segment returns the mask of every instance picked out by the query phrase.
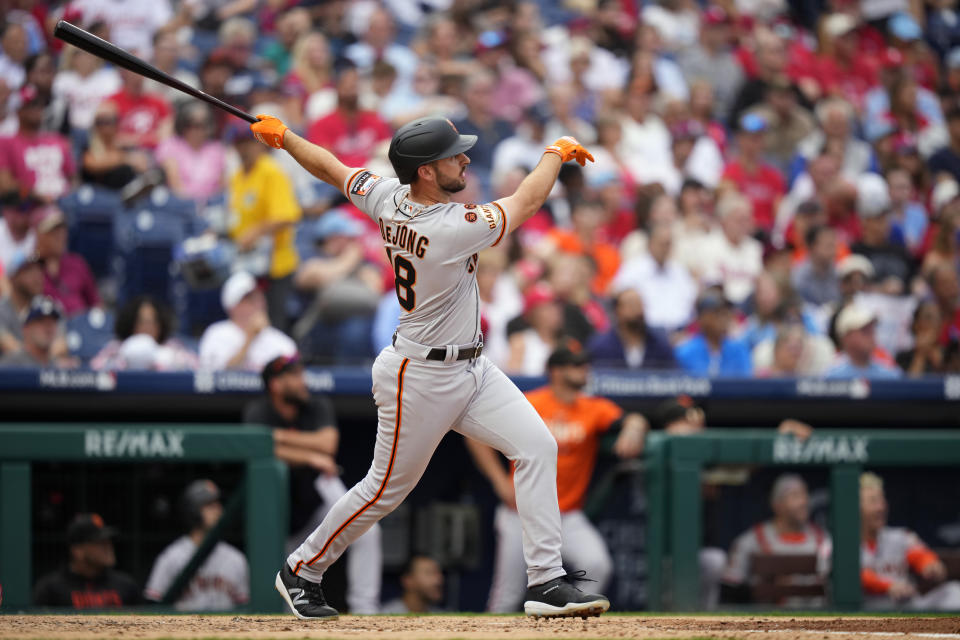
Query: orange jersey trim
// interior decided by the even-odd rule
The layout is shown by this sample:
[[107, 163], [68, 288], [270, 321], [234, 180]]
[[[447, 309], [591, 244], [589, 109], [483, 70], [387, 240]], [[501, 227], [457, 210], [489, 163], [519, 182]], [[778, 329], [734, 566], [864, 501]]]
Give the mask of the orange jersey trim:
[[[388, 483], [396, 457], [402, 419], [402, 395], [404, 374], [410, 359], [404, 358], [398, 372], [397, 411], [397, 415], [393, 437], [394, 440], [385, 476], [375, 496], [361, 507], [336, 530], [326, 542], [318, 553], [306, 563], [309, 567], [323, 556], [333, 542], [352, 522], [380, 499]], [[304, 562], [300, 561], [292, 573], [296, 575]]]
[[504, 209], [495, 201], [491, 203], [498, 208], [501, 214], [502, 218], [502, 227], [499, 235], [497, 239], [490, 247], [494, 247], [498, 245], [502, 239], [508, 226], [508, 219]]
[[916, 545], [907, 550], [906, 557], [907, 562], [913, 571], [919, 574], [928, 566], [938, 561], [938, 556], [924, 545]]
[[878, 575], [876, 572], [870, 569], [863, 569], [861, 572], [861, 580], [862, 586], [865, 592], [871, 594], [886, 594], [892, 583], [891, 581]]

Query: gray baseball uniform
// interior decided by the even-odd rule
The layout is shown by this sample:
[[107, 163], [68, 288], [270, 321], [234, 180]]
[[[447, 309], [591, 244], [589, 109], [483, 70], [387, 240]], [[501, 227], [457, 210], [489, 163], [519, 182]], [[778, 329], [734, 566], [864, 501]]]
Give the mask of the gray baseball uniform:
[[[442, 437], [452, 429], [503, 452], [516, 466], [515, 483], [529, 585], [539, 584], [564, 575], [561, 560], [561, 531], [556, 484], [557, 444], [541, 418], [509, 378], [484, 356], [459, 360], [459, 352], [482, 344], [476, 272], [477, 252], [499, 243], [508, 231], [508, 215], [498, 203], [482, 205], [452, 203], [423, 206], [409, 200], [409, 187], [360, 169], [345, 182], [345, 194], [378, 224], [388, 257], [394, 269], [396, 293], [403, 310], [393, 345], [382, 350], [372, 368], [373, 388], [379, 422], [373, 462], [365, 478], [335, 503], [321, 524], [287, 560], [292, 572], [316, 583], [351, 542], [401, 503], [419, 480]], [[444, 351], [444, 361], [426, 358], [436, 347]]]
[[[914, 583], [909, 558], [913, 553], [930, 553], [926, 546], [915, 533], [907, 529], [898, 527], [884, 527], [878, 533], [875, 545], [861, 544], [861, 573], [872, 572], [882, 581], [903, 581]], [[926, 593], [917, 595], [902, 603], [896, 602], [886, 594], [870, 593], [865, 584], [865, 606], [869, 609], [891, 609], [902, 608], [914, 610], [938, 610], [951, 611], [960, 609], [960, 582], [950, 581], [941, 584]]]
[[[177, 610], [200, 611], [229, 610], [246, 603], [249, 598], [249, 573], [246, 559], [240, 551], [227, 543], [218, 542], [174, 605]], [[178, 575], [196, 552], [197, 547], [188, 536], [181, 536], [162, 551], [155, 561], [145, 589], [146, 599], [159, 601]]]

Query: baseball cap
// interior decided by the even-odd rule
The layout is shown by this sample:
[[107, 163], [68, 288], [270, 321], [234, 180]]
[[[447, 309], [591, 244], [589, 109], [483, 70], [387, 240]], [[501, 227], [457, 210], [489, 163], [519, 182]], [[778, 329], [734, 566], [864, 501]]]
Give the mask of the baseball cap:
[[25, 108], [29, 106], [42, 106], [44, 101], [37, 88], [37, 87], [31, 84], [25, 84], [17, 93], [17, 103], [19, 109]]
[[931, 203], [933, 211], [937, 213], [944, 207], [960, 195], [960, 185], [954, 179], [940, 180], [933, 189], [931, 197]]
[[836, 270], [838, 278], [842, 280], [854, 273], [861, 273], [868, 279], [872, 278], [875, 273], [872, 263], [865, 256], [857, 254], [850, 254], [843, 259], [838, 265]]
[[546, 367], [548, 370], [555, 367], [564, 366], [578, 366], [585, 365], [590, 363], [590, 358], [588, 353], [581, 349], [574, 350], [568, 346], [562, 346], [553, 351], [547, 360]]
[[765, 119], [757, 113], [749, 113], [740, 118], [740, 130], [749, 133], [756, 133], [764, 131], [767, 129], [767, 124]]
[[891, 17], [888, 24], [889, 32], [895, 37], [901, 40], [908, 41], [919, 40], [922, 36], [922, 31], [919, 25], [913, 17], [906, 13], [902, 12], [898, 12]]
[[728, 15], [724, 9], [718, 6], [711, 6], [703, 12], [703, 20], [706, 25], [715, 25], [728, 24], [730, 20]]
[[730, 308], [731, 304], [721, 292], [715, 289], [709, 289], [700, 295], [696, 302], [696, 311], [698, 314], [708, 311]]
[[256, 141], [252, 134], [248, 124], [241, 121], [231, 121], [224, 130], [223, 139], [226, 144], [235, 144], [239, 142], [243, 142]]
[[38, 221], [36, 225], [36, 229], [37, 233], [46, 233], [66, 224], [65, 218], [59, 208], [54, 205], [47, 205], [40, 210], [38, 217]]
[[679, 396], [679, 397], [666, 400], [659, 404], [652, 414], [652, 421], [655, 426], [660, 429], [664, 429], [673, 423], [686, 417], [689, 410], [695, 407], [693, 400], [688, 396]]
[[274, 358], [267, 363], [261, 371], [261, 375], [265, 388], [266, 388], [271, 380], [278, 376], [291, 371], [302, 369], [303, 365], [298, 354], [290, 356], [279, 356]]
[[889, 188], [885, 179], [876, 173], [865, 173], [857, 178], [857, 212], [860, 217], [866, 219], [881, 216], [889, 210], [891, 203]]
[[216, 484], [212, 481], [208, 479], [198, 479], [188, 485], [183, 494], [182, 499], [189, 504], [201, 507], [220, 500], [220, 492]]
[[363, 229], [361, 224], [339, 209], [334, 209], [327, 212], [316, 221], [313, 228], [314, 239], [318, 241], [336, 235], [350, 237], [357, 237], [363, 235]]
[[240, 271], [231, 275], [224, 284], [221, 290], [221, 303], [224, 310], [228, 312], [234, 308], [243, 298], [257, 289], [257, 283], [252, 275], [244, 271]]
[[856, 28], [857, 22], [855, 18], [846, 13], [833, 13], [826, 18], [824, 22], [824, 29], [827, 34], [834, 38], [842, 36]]
[[43, 295], [34, 297], [30, 304], [27, 314], [23, 322], [24, 326], [33, 321], [39, 319], [51, 317], [59, 320], [63, 315], [61, 311], [60, 306], [53, 298]]
[[482, 53], [502, 46], [506, 44], [506, 37], [504, 33], [494, 30], [488, 30], [481, 33], [478, 37], [475, 49], [475, 53]]
[[95, 513], [82, 513], [75, 516], [67, 529], [66, 536], [68, 545], [108, 540], [116, 536], [118, 532], [115, 528], [106, 526], [101, 516]]
[[527, 313], [536, 307], [546, 303], [556, 302], [556, 298], [550, 286], [544, 283], [537, 283], [528, 289], [524, 296], [524, 313]]
[[6, 267], [11, 277], [16, 276], [19, 272], [21, 270], [34, 265], [40, 265], [41, 263], [40, 259], [34, 254], [28, 254], [21, 250], [17, 250], [13, 255], [7, 264]]
[[868, 326], [877, 320], [876, 315], [871, 311], [855, 303], [851, 303], [844, 308], [837, 317], [836, 326], [837, 335], [841, 337], [852, 331], [858, 330]]

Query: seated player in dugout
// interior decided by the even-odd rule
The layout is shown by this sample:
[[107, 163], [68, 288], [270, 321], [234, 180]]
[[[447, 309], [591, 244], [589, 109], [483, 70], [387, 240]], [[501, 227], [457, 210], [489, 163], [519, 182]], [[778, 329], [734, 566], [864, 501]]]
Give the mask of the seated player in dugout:
[[142, 600], [140, 587], [129, 575], [115, 569], [116, 559], [113, 542], [118, 532], [115, 528], [107, 526], [99, 515], [94, 513], [84, 513], [76, 515], [67, 530], [66, 535], [69, 551], [69, 557], [67, 565], [41, 578], [35, 586], [33, 600], [34, 606], [66, 608], [78, 610], [104, 610], [140, 604]]
[[[162, 602], [168, 591], [191, 560], [208, 534], [224, 515], [219, 488], [209, 479], [198, 479], [187, 486], [180, 499], [180, 511], [187, 533], [168, 545], [155, 559], [144, 593], [148, 601]], [[249, 571], [245, 555], [235, 547], [220, 539], [215, 545], [177, 596], [173, 606], [179, 611], [228, 611], [247, 603], [249, 599]]]
[[527, 588], [523, 603], [525, 614], [538, 617], [584, 617], [601, 615], [611, 604], [606, 596], [582, 591], [564, 569], [561, 557], [562, 529], [556, 490], [557, 444], [546, 425], [513, 382], [483, 354], [477, 274], [478, 252], [496, 244], [539, 211], [556, 182], [562, 163], [573, 160], [583, 165], [594, 157], [573, 138], [564, 136], [545, 148], [537, 166], [522, 180], [513, 194], [483, 205], [453, 202], [453, 195], [466, 187], [467, 153], [477, 142], [477, 136], [460, 134], [447, 118], [421, 118], [401, 127], [391, 139], [388, 156], [397, 178], [384, 178], [362, 168], [348, 167], [329, 151], [300, 138], [275, 117], [261, 116], [250, 128], [261, 143], [285, 150], [314, 176], [339, 189], [378, 225], [387, 257], [394, 270], [396, 294], [402, 311], [392, 343], [381, 351], [372, 367], [373, 393], [378, 411], [378, 426], [373, 461], [367, 475], [336, 502], [313, 533], [283, 562], [274, 585], [294, 615], [302, 619], [334, 620], [339, 613], [327, 604], [321, 584], [325, 572], [352, 542], [400, 504], [418, 482], [441, 439], [452, 430], [496, 448], [516, 463], [515, 485], [518, 514], [524, 529], [523, 551], [527, 569]]
[[[753, 559], [759, 555], [804, 555], [817, 557], [818, 573], [809, 575], [782, 576], [789, 584], [798, 585], [821, 584], [825, 570], [824, 561], [830, 548], [830, 537], [825, 531], [810, 521], [809, 492], [805, 481], [798, 474], [786, 473], [776, 478], [770, 493], [770, 506], [773, 513], [772, 519], [756, 524], [736, 538], [732, 546], [723, 576], [721, 595], [724, 602], [749, 602], [751, 598], [751, 588], [756, 582], [752, 566]], [[797, 606], [818, 607], [824, 605], [823, 598], [814, 596], [782, 603]]]
[[947, 571], [942, 561], [914, 532], [902, 527], [888, 527], [888, 505], [885, 497], [883, 480], [876, 474], [867, 472], [860, 479], [861, 552], [861, 577], [865, 608], [872, 610], [892, 610], [903, 609], [919, 611], [931, 610], [948, 611], [960, 611], [960, 581], [947, 581]]
[[[600, 449], [600, 439], [608, 431], [619, 432], [611, 450], [622, 460], [641, 454], [648, 423], [639, 413], [626, 413], [610, 400], [585, 394], [583, 390], [588, 382], [590, 358], [584, 350], [562, 346], [550, 355], [547, 362], [548, 384], [525, 395], [543, 419], [558, 444], [557, 473], [557, 489], [561, 518], [563, 546], [561, 552], [565, 566], [585, 572], [602, 592], [613, 573], [613, 561], [601, 535], [582, 511], [590, 481]], [[521, 523], [516, 508], [513, 467], [508, 471], [494, 449], [468, 437], [465, 442], [479, 469], [488, 479], [501, 502], [495, 516], [497, 543], [493, 578], [487, 610], [496, 613], [514, 612], [520, 608], [525, 592]]]

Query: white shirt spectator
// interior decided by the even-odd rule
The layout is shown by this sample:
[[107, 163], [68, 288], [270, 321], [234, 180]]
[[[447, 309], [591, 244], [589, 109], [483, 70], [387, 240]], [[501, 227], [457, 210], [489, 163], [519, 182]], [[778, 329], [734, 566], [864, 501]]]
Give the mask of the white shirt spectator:
[[[183, 611], [201, 611], [230, 610], [249, 601], [249, 572], [246, 558], [237, 548], [219, 541], [184, 590], [181, 596], [174, 604], [175, 609]], [[167, 590], [198, 549], [189, 536], [184, 535], [165, 548], [155, 561], [144, 593], [149, 600], [160, 601]]]
[[648, 325], [670, 331], [685, 326], [690, 320], [697, 294], [697, 285], [686, 269], [675, 261], [669, 260], [661, 267], [648, 253], [632, 259], [621, 266], [615, 277], [611, 286], [613, 291], [621, 291], [627, 288], [637, 290], [643, 301], [645, 318]]
[[118, 92], [122, 83], [118, 72], [113, 68], [100, 68], [85, 78], [74, 71], [65, 71], [58, 73], [55, 77], [52, 90], [55, 97], [65, 100], [68, 106], [69, 122], [72, 129], [87, 130], [92, 127], [96, 109], [102, 100]]
[[761, 243], [752, 237], [746, 237], [736, 246], [732, 245], [726, 235], [721, 230], [717, 230], [702, 244], [698, 270], [702, 284], [707, 285], [719, 283], [723, 284], [725, 296], [735, 304], [741, 304], [752, 293], [757, 278], [763, 270], [762, 256], [763, 252]]
[[17, 63], [0, 51], [0, 76], [11, 90], [15, 91], [21, 87], [25, 79], [25, 70], [23, 66]]
[[[199, 347], [201, 368], [207, 370], [225, 370], [229, 361], [242, 347], [245, 341], [245, 332], [231, 320], [224, 320], [215, 323], [206, 329], [201, 338]], [[292, 339], [278, 329], [267, 326], [255, 337], [248, 350], [247, 355], [240, 368], [246, 370], [259, 372], [272, 359], [279, 356], [294, 356], [297, 352], [296, 345]]]
[[621, 121], [623, 135], [622, 144], [623, 157], [628, 159], [633, 174], [636, 180], [642, 184], [656, 180], [659, 171], [657, 167], [672, 164], [672, 157], [669, 132], [663, 122], [657, 115], [649, 114], [643, 122], [639, 122], [633, 118], [625, 117]]
[[527, 173], [537, 166], [543, 154], [544, 144], [543, 140], [533, 140], [521, 133], [504, 140], [497, 145], [494, 150], [491, 175], [492, 182], [496, 185], [503, 175], [514, 169], [521, 168]]
[[0, 261], [6, 269], [9, 262], [17, 252], [21, 252], [28, 256], [34, 253], [36, 238], [36, 233], [32, 228], [20, 242], [15, 241], [10, 232], [6, 220], [0, 217]]
[[658, 32], [665, 48], [671, 51], [679, 51], [696, 43], [699, 35], [699, 14], [694, 10], [671, 11], [659, 5], [651, 4], [644, 8], [642, 14], [643, 22], [652, 26]]
[[111, 42], [120, 48], [132, 52], [136, 52], [139, 56], [149, 59], [153, 50], [153, 38], [157, 30], [169, 22], [174, 17], [169, 0], [74, 0], [69, 7], [80, 10], [85, 26], [97, 21], [103, 21], [109, 26]]
[[[583, 77], [584, 84], [591, 91], [603, 91], [609, 89], [623, 90], [629, 74], [629, 63], [625, 60], [618, 58], [611, 52], [595, 45], [590, 51], [590, 64]], [[546, 48], [542, 56], [548, 75], [547, 85], [570, 84], [573, 80], [570, 64], [570, 33], [564, 26], [554, 26], [543, 31], [542, 40]]]

